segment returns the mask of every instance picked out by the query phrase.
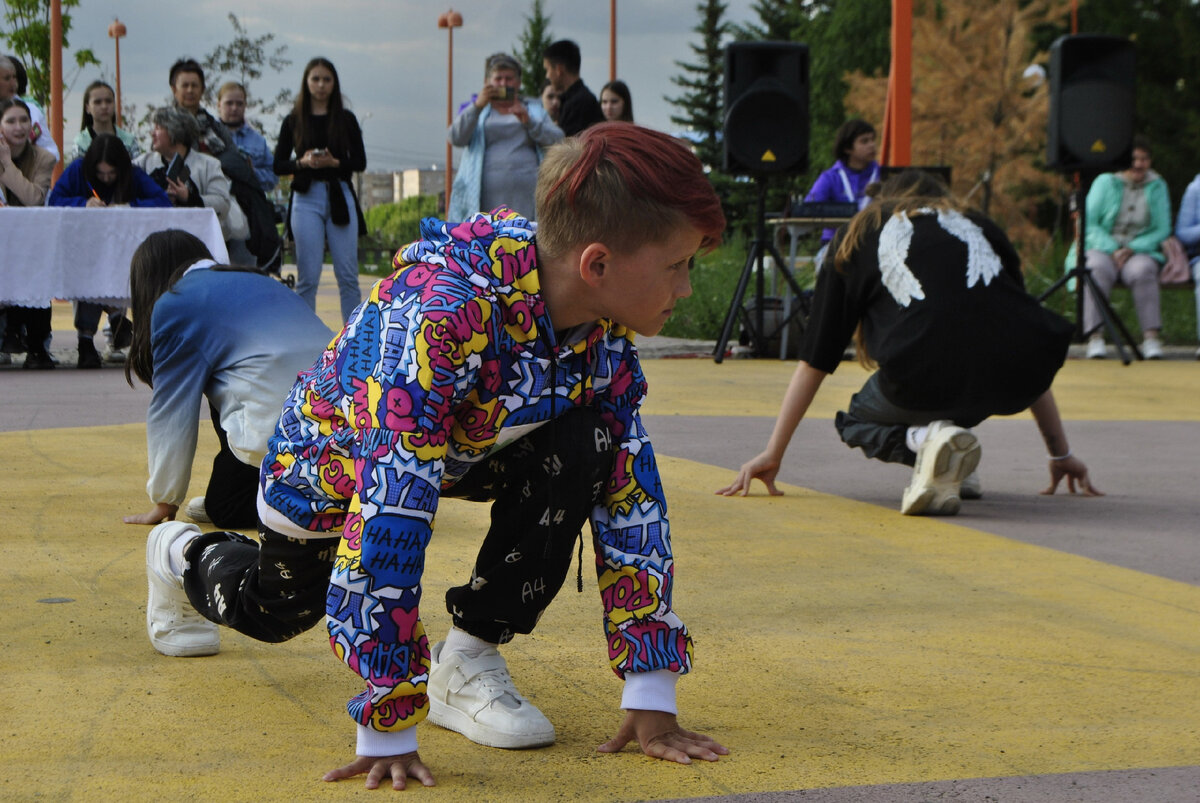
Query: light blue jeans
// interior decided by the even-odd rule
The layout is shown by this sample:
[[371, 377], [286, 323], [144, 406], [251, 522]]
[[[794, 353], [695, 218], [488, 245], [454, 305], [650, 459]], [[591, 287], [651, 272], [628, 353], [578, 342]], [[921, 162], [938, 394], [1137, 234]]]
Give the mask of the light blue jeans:
[[1197, 321], [1197, 334], [1200, 339], [1200, 257], [1191, 260], [1190, 266], [1195, 287], [1194, 291], [1196, 303]]
[[350, 223], [341, 227], [332, 222], [327, 187], [324, 182], [314, 182], [308, 192], [293, 194], [290, 223], [296, 250], [297, 272], [296, 292], [312, 309], [316, 308], [316, 297], [326, 246], [331, 254], [334, 272], [338, 284], [342, 319], [344, 322], [362, 300], [358, 280], [357, 237], [358, 229], [354, 200], [348, 184], [340, 182], [350, 214]]

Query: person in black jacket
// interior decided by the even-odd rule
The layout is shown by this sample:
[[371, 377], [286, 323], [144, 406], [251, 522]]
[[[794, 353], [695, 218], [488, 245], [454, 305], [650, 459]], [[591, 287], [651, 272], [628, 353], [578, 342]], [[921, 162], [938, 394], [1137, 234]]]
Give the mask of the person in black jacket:
[[559, 40], [548, 46], [544, 52], [543, 65], [548, 79], [560, 97], [560, 109], [557, 121], [565, 136], [574, 136], [596, 123], [603, 122], [605, 118], [598, 101], [580, 78], [581, 57], [578, 45], [571, 40]]

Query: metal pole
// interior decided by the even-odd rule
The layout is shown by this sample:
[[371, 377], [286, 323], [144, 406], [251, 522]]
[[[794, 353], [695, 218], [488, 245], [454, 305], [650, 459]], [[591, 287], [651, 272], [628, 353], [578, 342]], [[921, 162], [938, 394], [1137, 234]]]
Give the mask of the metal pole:
[[616, 43], [617, 37], [617, 0], [610, 0], [610, 18], [609, 79], [610, 82], [616, 80], [617, 76], [617, 47]]
[[62, 61], [62, 25], [61, 0], [52, 0], [51, 5], [50, 32], [50, 90], [49, 94], [51, 135], [57, 144], [60, 154], [60, 159], [54, 170], [55, 179], [62, 171], [63, 136], [62, 89], [63, 82]]

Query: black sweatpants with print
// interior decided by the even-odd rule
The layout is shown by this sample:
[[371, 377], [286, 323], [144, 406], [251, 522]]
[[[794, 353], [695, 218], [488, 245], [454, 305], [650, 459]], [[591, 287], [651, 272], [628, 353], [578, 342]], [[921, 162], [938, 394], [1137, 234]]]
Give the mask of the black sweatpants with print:
[[[446, 592], [446, 606], [458, 627], [491, 643], [506, 643], [517, 633], [531, 633], [542, 613], [560, 589], [569, 570], [573, 546], [603, 490], [614, 461], [613, 439], [594, 408], [574, 408], [474, 466], [442, 496], [491, 503], [491, 524], [479, 552], [471, 581]], [[339, 538], [293, 539], [260, 526], [261, 545], [238, 532], [210, 532], [193, 539], [185, 552], [184, 586], [194, 608], [209, 619], [265, 642], [283, 642], [314, 626], [323, 618], [329, 578], [339, 543]]]

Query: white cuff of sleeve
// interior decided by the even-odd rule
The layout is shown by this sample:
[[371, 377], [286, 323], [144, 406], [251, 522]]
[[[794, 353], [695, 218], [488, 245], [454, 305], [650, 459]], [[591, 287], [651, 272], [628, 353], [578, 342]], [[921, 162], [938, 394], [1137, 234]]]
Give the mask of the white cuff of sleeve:
[[628, 673], [625, 678], [621, 709], [651, 710], [677, 714], [676, 695], [676, 685], [679, 675], [667, 669], [641, 673]]
[[417, 737], [415, 725], [399, 731], [381, 732], [362, 725], [357, 725], [357, 741], [356, 754], [361, 756], [380, 757], [400, 755], [417, 751]]

